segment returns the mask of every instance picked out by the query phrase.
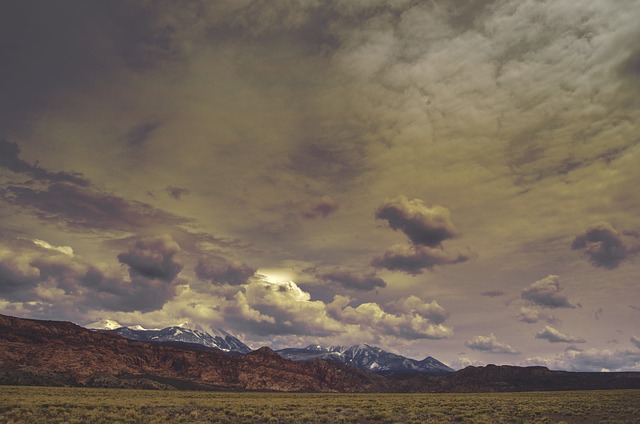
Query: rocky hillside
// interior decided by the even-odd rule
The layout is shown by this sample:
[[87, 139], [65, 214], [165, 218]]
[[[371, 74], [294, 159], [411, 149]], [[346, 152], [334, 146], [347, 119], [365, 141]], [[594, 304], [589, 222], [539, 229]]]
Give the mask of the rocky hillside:
[[217, 350], [192, 346], [186, 347], [129, 340], [115, 334], [95, 332], [67, 322], [29, 320], [0, 315], [0, 384], [13, 384], [76, 385], [106, 387], [196, 388], [226, 390], [330, 391], [353, 392], [389, 390], [388, 382], [383, 378], [344, 366], [323, 361], [299, 363], [284, 359], [269, 348], [262, 348], [245, 355], [227, 355]]
[[296, 362], [285, 359], [267, 347], [245, 354], [228, 354], [219, 350], [197, 345], [153, 343], [130, 340], [115, 334], [92, 331], [68, 322], [29, 320], [0, 315], [0, 384], [146, 388], [166, 389], [237, 390], [309, 391], [320, 392], [477, 392], [606, 389], [640, 389], [640, 372], [600, 373], [580, 373], [551, 371], [543, 367], [488, 366], [484, 367], [469, 367], [456, 372], [434, 375], [420, 373], [386, 377], [330, 361]]

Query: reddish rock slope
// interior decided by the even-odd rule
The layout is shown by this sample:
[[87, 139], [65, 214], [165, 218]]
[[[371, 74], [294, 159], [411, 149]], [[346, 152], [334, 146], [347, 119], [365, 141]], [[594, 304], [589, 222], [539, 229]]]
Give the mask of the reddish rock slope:
[[68, 322], [30, 320], [0, 315], [0, 382], [24, 384], [61, 384], [116, 387], [201, 388], [235, 390], [324, 391], [358, 392], [388, 390], [388, 382], [383, 378], [341, 365], [319, 361], [311, 363], [298, 363], [284, 359], [270, 349], [265, 347], [245, 355], [233, 356], [211, 349], [132, 341], [113, 334], [94, 332]]

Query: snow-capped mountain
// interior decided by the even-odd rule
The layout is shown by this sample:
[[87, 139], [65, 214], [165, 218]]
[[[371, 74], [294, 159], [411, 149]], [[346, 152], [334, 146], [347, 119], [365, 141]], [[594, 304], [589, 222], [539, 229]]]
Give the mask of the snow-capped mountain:
[[116, 321], [104, 318], [100, 320], [89, 324], [84, 327], [89, 329], [100, 330], [114, 330], [123, 326]]
[[398, 374], [414, 372], [435, 374], [453, 372], [454, 370], [434, 358], [429, 356], [422, 360], [411, 359], [400, 355], [385, 351], [379, 347], [366, 344], [361, 344], [349, 347], [341, 346], [324, 347], [319, 345], [310, 345], [304, 348], [288, 348], [277, 351], [281, 356], [287, 359], [304, 362], [316, 359], [321, 359], [337, 361], [353, 367], [384, 374]]
[[175, 342], [197, 344], [213, 348], [219, 349], [226, 352], [246, 353], [251, 352], [250, 348], [237, 338], [222, 329], [213, 329], [209, 332], [199, 326], [194, 326], [188, 323], [183, 323], [178, 325], [160, 329], [146, 329], [138, 325], [129, 327], [121, 325], [113, 320], [104, 319], [88, 325], [87, 328], [111, 332], [133, 340], [156, 342]]

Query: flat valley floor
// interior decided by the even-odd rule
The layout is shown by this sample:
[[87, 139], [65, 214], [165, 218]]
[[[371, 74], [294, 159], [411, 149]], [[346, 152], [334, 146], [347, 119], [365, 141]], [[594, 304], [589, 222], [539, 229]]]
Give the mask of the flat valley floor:
[[141, 390], [0, 386], [0, 423], [327, 423], [591, 423], [640, 423], [640, 390], [460, 394], [318, 394], [288, 393], [159, 391]]

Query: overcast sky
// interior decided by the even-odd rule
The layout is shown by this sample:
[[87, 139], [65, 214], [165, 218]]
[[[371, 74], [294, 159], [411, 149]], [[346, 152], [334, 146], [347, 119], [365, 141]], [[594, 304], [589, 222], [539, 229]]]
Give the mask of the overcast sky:
[[430, 355], [455, 368], [488, 363], [534, 365], [573, 370], [640, 370], [640, 2], [581, 0], [395, 0], [59, 1], [6, 0], [0, 9], [0, 314], [70, 321], [83, 325], [107, 317], [126, 325], [160, 327], [187, 321], [232, 332], [254, 348], [369, 343], [417, 359]]

